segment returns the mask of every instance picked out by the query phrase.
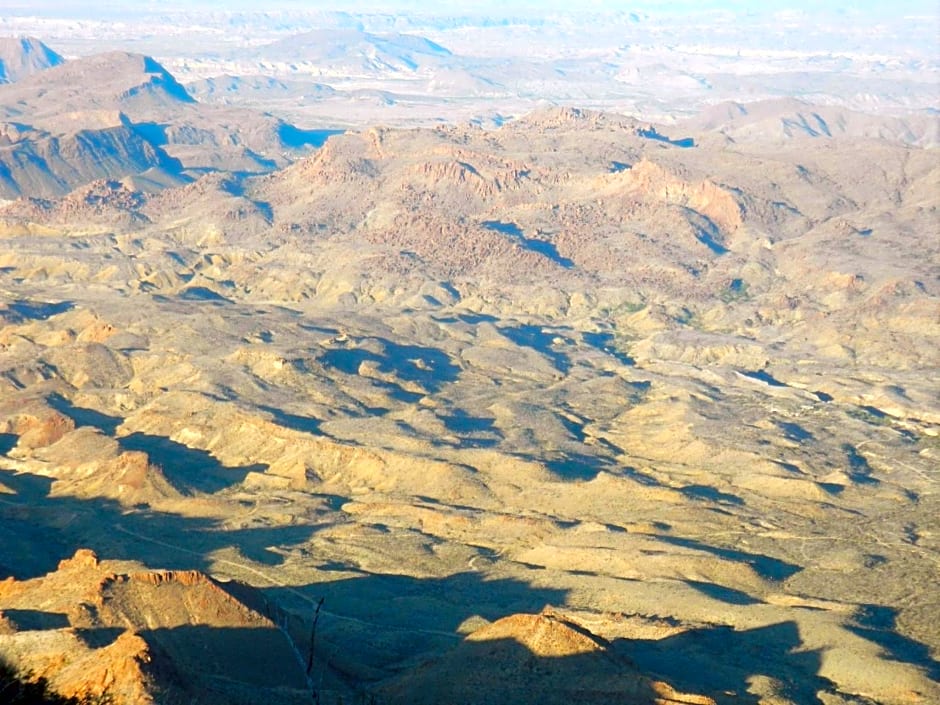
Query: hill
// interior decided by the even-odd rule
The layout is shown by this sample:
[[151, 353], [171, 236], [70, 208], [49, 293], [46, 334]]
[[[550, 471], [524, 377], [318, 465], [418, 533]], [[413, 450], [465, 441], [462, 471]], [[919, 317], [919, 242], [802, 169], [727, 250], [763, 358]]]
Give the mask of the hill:
[[[114, 704], [188, 702], [209, 692], [226, 703], [256, 703], [259, 699], [276, 704], [307, 703], [310, 696], [299, 654], [285, 631], [227, 590], [231, 589], [197, 572], [153, 571], [127, 563], [99, 561], [93, 552], [79, 549], [72, 559], [63, 560], [56, 571], [39, 578], [23, 582], [8, 580], [0, 584], [0, 649], [12, 668], [27, 668], [34, 678], [43, 678], [52, 690], [66, 697], [105, 697]], [[257, 605], [263, 610], [263, 599], [256, 595]], [[243, 587], [238, 592], [243, 596], [251, 594]]]
[[439, 44], [417, 35], [395, 33], [385, 34], [375, 34], [356, 29], [318, 29], [287, 37], [260, 47], [256, 51], [257, 55], [267, 60], [286, 61], [293, 64], [309, 66], [320, 74], [350, 76], [365, 75], [374, 76], [401, 73], [421, 72], [442, 65], [452, 53]]
[[805, 101], [789, 98], [758, 101], [749, 103], [725, 102], [709, 107], [694, 117], [680, 123], [683, 129], [697, 131], [714, 131], [738, 141], [749, 141], [767, 143], [787, 140], [824, 139], [883, 139], [888, 141], [925, 147], [940, 146], [940, 137], [936, 117], [927, 112], [913, 113], [904, 117], [878, 116], [831, 105], [818, 105]]

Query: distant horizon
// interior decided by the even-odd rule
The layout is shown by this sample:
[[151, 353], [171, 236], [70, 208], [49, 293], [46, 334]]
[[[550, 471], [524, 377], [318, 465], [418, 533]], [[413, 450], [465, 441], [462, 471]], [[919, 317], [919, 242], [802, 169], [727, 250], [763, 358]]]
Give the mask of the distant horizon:
[[6, 12], [80, 14], [87, 17], [122, 12], [142, 14], [203, 8], [219, 11], [245, 12], [250, 11], [261, 13], [286, 10], [337, 13], [381, 13], [472, 16], [483, 14], [509, 15], [523, 13], [578, 15], [587, 12], [695, 12], [726, 11], [754, 15], [792, 11], [812, 13], [899, 15], [913, 14], [940, 17], [940, 4], [927, 0], [905, 0], [889, 3], [878, 0], [855, 2], [824, 0], [820, 2], [785, 0], [767, 0], [758, 4], [747, 0], [585, 0], [576, 10], [561, 0], [511, 0], [507, 2], [484, 0], [470, 6], [450, 0], [431, 2], [424, 0], [355, 0], [345, 3], [338, 9], [335, 3], [322, 0], [274, 0], [262, 8], [247, 0], [196, 0], [192, 2], [132, 2], [128, 0], [112, 0], [98, 3], [92, 9], [82, 0], [22, 0], [4, 3]]
[[[169, 0], [169, 4], [112, 0], [91, 7], [77, 0], [28, 0], [11, 0], [0, 20], [0, 35], [37, 38], [68, 60], [109, 51], [123, 51], [152, 57], [203, 100], [251, 105], [308, 128], [362, 125], [377, 120], [398, 125], [500, 120], [527, 113], [543, 104], [566, 104], [671, 122], [715, 103], [792, 97], [814, 104], [837, 104], [857, 111], [901, 115], [936, 109], [940, 72], [940, 21], [933, 6], [923, 0], [850, 3], [827, 0], [812, 8], [806, 0], [770, 0], [761, 4], [739, 0], [592, 0], [574, 10], [558, 0], [484, 0], [467, 8], [449, 0], [354, 0], [337, 9], [323, 1], [276, 0], [261, 7], [242, 0]], [[226, 89], [204, 82], [222, 76], [235, 77]]]

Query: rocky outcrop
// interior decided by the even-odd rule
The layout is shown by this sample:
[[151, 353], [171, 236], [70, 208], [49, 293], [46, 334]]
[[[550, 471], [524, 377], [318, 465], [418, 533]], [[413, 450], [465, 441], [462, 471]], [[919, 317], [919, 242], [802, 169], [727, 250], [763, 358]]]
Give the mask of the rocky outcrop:
[[74, 421], [65, 415], [50, 408], [37, 400], [29, 401], [24, 404], [22, 400], [17, 400], [15, 409], [13, 404], [6, 404], [0, 407], [0, 432], [16, 435], [19, 448], [28, 449], [42, 448], [51, 445], [76, 428]]
[[[138, 564], [123, 564], [99, 560], [93, 551], [79, 549], [72, 558], [61, 561], [58, 570], [38, 579], [0, 582], [0, 650], [15, 668], [46, 679], [53, 690], [65, 696], [104, 697], [116, 705], [190, 701], [210, 680], [219, 702], [245, 704], [262, 700], [286, 704], [310, 702], [305, 677], [293, 643], [274, 623], [241, 600], [248, 599], [262, 606], [266, 601], [244, 585], [236, 589], [241, 598], [198, 571], [148, 571]], [[9, 615], [26, 615], [21, 626]]]
[[724, 231], [733, 232], [743, 224], [743, 211], [735, 196], [727, 190], [707, 180], [688, 181], [677, 176], [654, 162], [644, 159], [622, 174], [621, 178], [646, 196], [659, 199], [669, 204], [687, 207], [704, 215]]

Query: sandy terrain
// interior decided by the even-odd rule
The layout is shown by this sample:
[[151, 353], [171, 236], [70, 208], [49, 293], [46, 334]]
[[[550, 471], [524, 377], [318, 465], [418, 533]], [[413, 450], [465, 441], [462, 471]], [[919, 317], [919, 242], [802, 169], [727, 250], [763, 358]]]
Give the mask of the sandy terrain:
[[[935, 161], [931, 152], [880, 140], [861, 156], [858, 140], [831, 139], [810, 155], [802, 142], [714, 144], [708, 133], [690, 135], [698, 146], [686, 148], [663, 141], [658, 128], [584, 111], [549, 111], [499, 129], [376, 130], [334, 137], [315, 155], [275, 174], [233, 184], [211, 177], [156, 195], [125, 199], [121, 184], [97, 185], [98, 200], [69, 196], [74, 207], [7, 205], [3, 254], [2, 409], [4, 572], [19, 579], [42, 575], [81, 546], [108, 558], [244, 581], [302, 622], [323, 597], [316, 674], [323, 699], [373, 692], [390, 702], [453, 681], [452, 666], [489, 639], [526, 643], [523, 631], [459, 641], [503, 616], [552, 609], [605, 643], [602, 672], [620, 659], [671, 688], [722, 703], [926, 703], [936, 698], [937, 552], [938, 315]], [[880, 179], [853, 180], [860, 158], [880, 164]], [[521, 700], [525, 681], [493, 697]], [[611, 693], [598, 674], [598, 702]]]
[[[396, 28], [382, 15], [210, 12], [201, 25], [179, 8], [140, 45], [164, 46], [160, 64], [120, 38], [138, 30], [65, 19], [42, 9], [0, 18], [0, 30], [44, 29], [64, 56], [91, 55], [90, 36], [115, 52], [48, 67], [9, 49], [21, 75], [0, 93], [0, 485], [0, 659], [63, 692], [129, 703], [610, 703], [718, 705], [927, 705], [940, 701], [940, 264], [938, 119], [928, 108], [937, 65], [923, 43], [930, 26], [899, 15], [864, 37], [823, 22], [819, 39], [803, 37], [807, 16], [777, 17], [795, 45], [783, 50], [744, 32], [768, 20], [757, 14], [740, 26], [712, 16], [716, 40], [703, 46], [659, 15], [620, 15], [590, 49], [561, 15], [540, 28], [428, 17]], [[495, 40], [528, 36], [542, 58], [526, 62]], [[737, 47], [737, 79], [722, 78], [734, 63], [719, 45]], [[251, 37], [230, 31], [250, 16], [257, 24]], [[179, 48], [195, 36], [202, 42], [190, 58]]]

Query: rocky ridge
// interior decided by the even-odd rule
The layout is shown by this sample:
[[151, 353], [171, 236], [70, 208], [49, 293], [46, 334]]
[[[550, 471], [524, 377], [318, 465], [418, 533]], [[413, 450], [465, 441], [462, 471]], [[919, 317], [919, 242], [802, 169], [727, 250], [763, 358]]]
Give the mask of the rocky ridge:
[[275, 703], [306, 702], [309, 697], [302, 664], [289, 635], [275, 623], [227, 592], [225, 587], [196, 571], [151, 571], [123, 563], [99, 560], [92, 551], [81, 549], [70, 559], [61, 561], [56, 572], [28, 581], [6, 580], [0, 584], [0, 608], [7, 626], [0, 638], [0, 649], [13, 666], [26, 666], [34, 677], [46, 678], [52, 688], [66, 696], [106, 696], [116, 703], [186, 702], [209, 691], [228, 702], [257, 702], [258, 696]]

